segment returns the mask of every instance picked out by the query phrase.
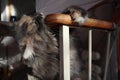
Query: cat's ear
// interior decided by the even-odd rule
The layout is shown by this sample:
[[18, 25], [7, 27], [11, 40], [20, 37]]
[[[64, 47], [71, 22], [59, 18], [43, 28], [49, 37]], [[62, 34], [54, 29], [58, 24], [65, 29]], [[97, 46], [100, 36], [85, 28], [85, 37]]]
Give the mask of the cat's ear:
[[19, 26], [21, 22], [22, 23], [23, 23], [28, 20], [31, 20], [31, 17], [24, 14], [20, 19], [18, 22]]

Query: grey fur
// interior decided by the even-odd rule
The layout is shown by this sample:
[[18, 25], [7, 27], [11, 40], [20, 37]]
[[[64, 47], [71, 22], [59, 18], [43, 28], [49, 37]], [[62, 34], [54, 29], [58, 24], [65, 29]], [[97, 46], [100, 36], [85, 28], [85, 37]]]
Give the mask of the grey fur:
[[[53, 35], [54, 34], [50, 33], [48, 29], [44, 23], [44, 20], [41, 14], [38, 14], [34, 16], [29, 16], [25, 15], [19, 20], [18, 25], [17, 23], [15, 28], [16, 32], [16, 37], [15, 37], [18, 43], [19, 43], [20, 51], [21, 53], [22, 51], [23, 55], [27, 53], [24, 53], [25, 49], [29, 46], [26, 45], [28, 45], [33, 48], [34, 52], [34, 55], [33, 52], [31, 56], [26, 59], [25, 60], [25, 64], [32, 68], [32, 73], [31, 73], [35, 78], [39, 80], [39, 79], [44, 80], [53, 80], [55, 77], [59, 72], [59, 62], [57, 58], [56, 57], [58, 54], [57, 41]], [[32, 79], [30, 80], [34, 80], [36, 79]], [[23, 59], [24, 61], [24, 56]]]

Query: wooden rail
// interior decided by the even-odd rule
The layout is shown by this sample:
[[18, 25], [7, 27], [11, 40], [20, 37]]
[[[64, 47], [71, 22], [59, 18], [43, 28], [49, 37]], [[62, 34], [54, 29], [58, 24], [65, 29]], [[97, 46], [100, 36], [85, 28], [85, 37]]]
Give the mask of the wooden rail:
[[[55, 25], [59, 24], [73, 26], [79, 27], [80, 25], [76, 24], [78, 23], [73, 22], [70, 16], [71, 15], [61, 14], [50, 14], [46, 16], [45, 20], [46, 24], [50, 25], [54, 25], [57, 24]], [[100, 29], [113, 30], [114, 29], [112, 25], [114, 25], [110, 22], [101, 20], [90, 18], [89, 18], [81, 25], [83, 26], [89, 28], [89, 27], [92, 28]]]

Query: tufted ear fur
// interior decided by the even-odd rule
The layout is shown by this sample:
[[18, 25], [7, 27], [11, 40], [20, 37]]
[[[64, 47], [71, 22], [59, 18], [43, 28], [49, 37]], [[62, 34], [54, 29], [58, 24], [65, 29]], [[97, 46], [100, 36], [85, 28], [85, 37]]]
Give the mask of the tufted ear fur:
[[45, 24], [44, 19], [44, 15], [42, 14], [38, 14], [36, 13], [33, 18], [34, 21], [37, 27], [37, 30], [40, 32], [46, 32], [47, 28], [47, 26]]

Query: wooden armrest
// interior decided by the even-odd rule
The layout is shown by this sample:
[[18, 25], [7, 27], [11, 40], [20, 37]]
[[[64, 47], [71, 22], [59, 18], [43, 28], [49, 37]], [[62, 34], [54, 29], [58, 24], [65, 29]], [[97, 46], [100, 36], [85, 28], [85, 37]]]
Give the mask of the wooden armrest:
[[[80, 25], [77, 25], [79, 24], [73, 22], [70, 16], [71, 15], [63, 14], [50, 14], [48, 15], [47, 15], [45, 19], [45, 23], [49, 25], [54, 25], [58, 24], [59, 26], [59, 24], [64, 25], [66, 25], [80, 27]], [[114, 25], [110, 22], [105, 21], [96, 19], [88, 18], [82, 25], [82, 26], [90, 28], [102, 29], [106, 29], [111, 30], [113, 29], [112, 25]]]

